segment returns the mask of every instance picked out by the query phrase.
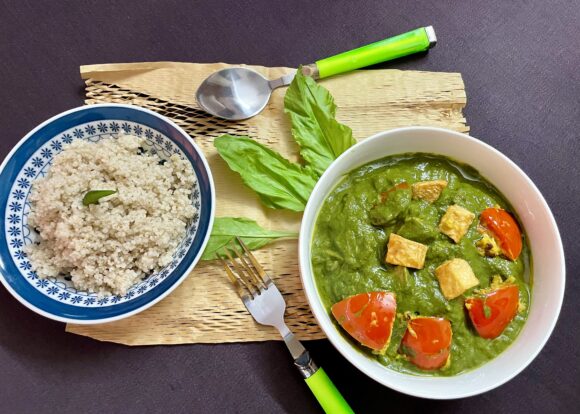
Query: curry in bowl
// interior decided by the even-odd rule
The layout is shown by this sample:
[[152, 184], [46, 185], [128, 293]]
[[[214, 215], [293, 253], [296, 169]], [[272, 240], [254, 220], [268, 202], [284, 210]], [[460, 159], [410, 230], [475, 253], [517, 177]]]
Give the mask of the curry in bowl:
[[525, 236], [507, 200], [473, 168], [441, 156], [416, 153], [388, 157], [362, 166], [347, 174], [328, 196], [317, 217], [312, 242], [312, 267], [323, 304], [355, 347], [394, 371], [425, 375], [455, 375], [475, 368], [494, 358], [513, 342], [525, 323], [531, 297], [531, 257]]

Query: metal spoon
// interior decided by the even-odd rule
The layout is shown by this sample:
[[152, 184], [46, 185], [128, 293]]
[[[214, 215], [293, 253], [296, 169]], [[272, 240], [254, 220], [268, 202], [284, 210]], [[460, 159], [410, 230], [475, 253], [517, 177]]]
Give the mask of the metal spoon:
[[[274, 80], [269, 80], [256, 71], [241, 67], [221, 69], [204, 80], [197, 90], [196, 97], [199, 104], [204, 110], [215, 116], [229, 120], [243, 120], [254, 116], [261, 112], [267, 104], [273, 90], [279, 87], [288, 86], [294, 78], [296, 71]], [[303, 73], [316, 79], [324, 78], [416, 53], [426, 51], [435, 46], [437, 40], [432, 26], [428, 26], [330, 57], [302, 67]]]

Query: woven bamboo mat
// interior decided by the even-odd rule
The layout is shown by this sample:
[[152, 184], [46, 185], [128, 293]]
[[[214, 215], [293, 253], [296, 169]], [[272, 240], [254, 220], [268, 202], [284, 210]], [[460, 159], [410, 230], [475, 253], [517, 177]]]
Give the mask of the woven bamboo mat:
[[[211, 73], [229, 64], [153, 63], [114, 64], [81, 66], [81, 75], [86, 83], [86, 103], [129, 103], [151, 109], [170, 118], [187, 131], [202, 149], [208, 159], [215, 180], [217, 196], [217, 216], [242, 216], [255, 219], [265, 228], [298, 231], [301, 218], [299, 214], [268, 209], [261, 205], [256, 195], [244, 187], [239, 177], [230, 171], [213, 148], [213, 138], [225, 133], [247, 135], [270, 146], [292, 160], [298, 160], [298, 148], [291, 138], [289, 124], [283, 111], [284, 88], [274, 91], [271, 101], [262, 114], [249, 120], [235, 123], [212, 118], [199, 109], [194, 96], [198, 85]], [[247, 312], [218, 264], [201, 262], [178, 289], [154, 307], [122, 321], [93, 326], [67, 325], [66, 331], [100, 340], [132, 345], [241, 342], [281, 339], [275, 330], [255, 324]], [[383, 130], [412, 125], [437, 126], [464, 132], [469, 131], [462, 111], [467, 101], [461, 74], [390, 70], [359, 71], [320, 82], [333, 94], [338, 107], [338, 119], [352, 128], [354, 136], [359, 140]], [[298, 271], [297, 240], [279, 242], [256, 252], [256, 256], [275, 279], [287, 302], [286, 322], [300, 339], [318, 339], [324, 337], [310, 311], [303, 293]], [[290, 69], [250, 66], [268, 77], [274, 78], [285, 74]]]

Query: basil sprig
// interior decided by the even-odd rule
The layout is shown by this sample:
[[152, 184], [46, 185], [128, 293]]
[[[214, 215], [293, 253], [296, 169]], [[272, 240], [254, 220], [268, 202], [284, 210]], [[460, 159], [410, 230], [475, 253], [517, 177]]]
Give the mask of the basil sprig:
[[218, 258], [234, 242], [241, 252], [241, 248], [235, 240], [236, 237], [240, 237], [246, 246], [251, 250], [259, 249], [265, 245], [282, 238], [297, 238], [298, 234], [293, 232], [270, 230], [262, 228], [259, 224], [252, 220], [244, 218], [234, 217], [216, 217], [208, 244], [202, 256], [202, 260], [210, 260]]
[[[351, 129], [337, 121], [335, 117], [337, 108], [330, 93], [311, 78], [303, 75], [299, 69], [286, 93], [284, 101], [285, 111], [290, 119], [292, 136], [299, 146], [303, 164], [293, 163], [266, 146], [248, 137], [224, 135], [214, 140], [214, 145], [220, 155], [232, 170], [239, 174], [244, 184], [256, 192], [265, 206], [276, 209], [285, 209], [299, 212], [304, 210], [309, 197], [318, 179], [332, 162], [355, 143]], [[294, 233], [265, 230], [252, 220], [244, 218], [218, 217], [202, 259], [208, 260], [216, 258], [236, 236], [240, 237], [250, 249], [257, 249], [272, 241], [282, 237], [298, 237]]]
[[117, 193], [117, 190], [91, 190], [93, 191], [88, 191], [84, 196], [82, 201], [84, 206], [87, 206], [91, 204], [97, 204], [101, 198]]

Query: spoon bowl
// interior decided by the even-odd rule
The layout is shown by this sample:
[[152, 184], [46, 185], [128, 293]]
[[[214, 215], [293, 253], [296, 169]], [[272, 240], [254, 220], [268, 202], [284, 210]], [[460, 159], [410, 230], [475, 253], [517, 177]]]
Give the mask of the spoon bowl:
[[217, 71], [208, 77], [199, 87], [196, 97], [199, 104], [204, 110], [216, 116], [230, 120], [241, 120], [249, 118], [261, 112], [268, 103], [272, 90], [270, 81], [254, 70], [241, 67], [235, 67]]

